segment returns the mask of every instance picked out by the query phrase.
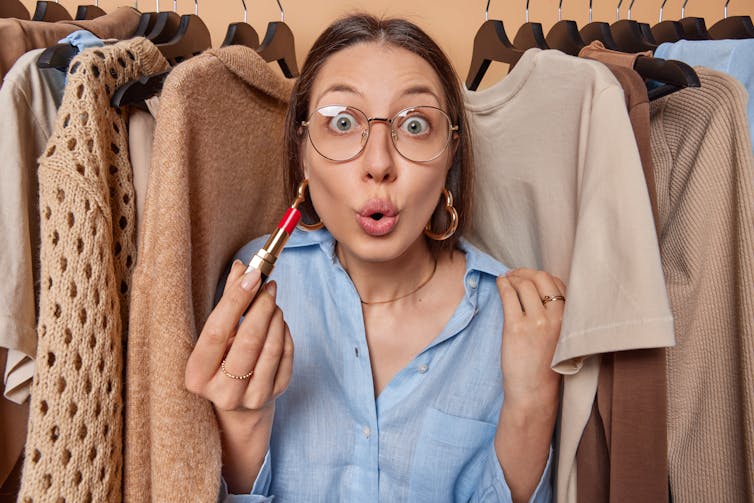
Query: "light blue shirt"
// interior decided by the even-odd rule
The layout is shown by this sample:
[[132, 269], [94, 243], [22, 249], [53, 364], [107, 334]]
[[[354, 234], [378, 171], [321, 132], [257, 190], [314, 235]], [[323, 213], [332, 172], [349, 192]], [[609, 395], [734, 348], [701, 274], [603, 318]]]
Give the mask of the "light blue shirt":
[[742, 40], [715, 40], [693, 41], [682, 40], [674, 43], [662, 43], [655, 52], [656, 57], [664, 59], [673, 59], [681, 61], [693, 66], [702, 66], [725, 73], [737, 79], [746, 89], [749, 96], [747, 112], [751, 139], [754, 146], [754, 39], [746, 39]]
[[92, 33], [86, 30], [76, 30], [57, 42], [61, 44], [69, 44], [77, 48], [79, 53], [88, 48], [95, 47], [103, 47], [104, 43], [101, 39], [97, 37]]
[[[457, 502], [511, 502], [511, 495], [495, 452], [493, 441], [503, 398], [500, 358], [503, 311], [495, 280], [507, 268], [464, 241], [460, 248], [466, 253], [465, 295], [442, 332], [390, 381], [375, 401], [372, 374], [359, 296], [351, 280], [336, 258], [334, 238], [325, 230], [309, 232], [295, 230], [271, 277], [278, 283], [277, 299], [292, 333], [295, 349], [293, 376], [286, 392], [277, 399], [270, 448], [250, 495], [220, 495], [231, 502], [289, 502], [428, 503]], [[550, 458], [531, 501], [551, 501]], [[262, 237], [244, 246], [235, 257], [247, 263], [266, 240]]]

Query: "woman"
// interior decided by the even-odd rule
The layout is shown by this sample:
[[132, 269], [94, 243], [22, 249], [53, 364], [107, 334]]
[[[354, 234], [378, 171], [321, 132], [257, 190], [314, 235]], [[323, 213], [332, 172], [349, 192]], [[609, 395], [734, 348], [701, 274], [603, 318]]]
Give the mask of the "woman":
[[294, 89], [287, 120], [288, 186], [291, 200], [302, 181], [308, 180], [307, 218], [325, 225], [317, 231], [295, 230], [263, 294], [249, 307], [260, 282], [259, 271], [244, 273], [246, 263], [265, 240], [252, 241], [238, 253], [221, 298], [202, 331], [185, 371], [187, 388], [213, 402], [223, 435], [223, 476], [230, 493], [247, 494], [241, 501], [335, 501], [512, 501], [549, 501], [550, 446], [558, 404], [559, 378], [549, 366], [560, 329], [565, 288], [560, 280], [540, 271], [509, 270], [459, 238], [469, 219], [472, 160], [459, 83], [449, 62], [437, 45], [416, 26], [404, 20], [381, 20], [360, 14], [335, 22], [316, 40]]

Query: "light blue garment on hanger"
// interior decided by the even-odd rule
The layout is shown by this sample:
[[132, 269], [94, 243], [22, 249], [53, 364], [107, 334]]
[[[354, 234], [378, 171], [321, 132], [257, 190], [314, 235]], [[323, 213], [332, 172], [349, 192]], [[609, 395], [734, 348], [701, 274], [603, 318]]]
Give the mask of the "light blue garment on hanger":
[[[80, 53], [86, 49], [94, 47], [100, 47], [104, 46], [104, 42], [92, 33], [86, 30], [78, 30], [71, 33], [64, 38], [58, 41], [59, 44], [70, 44], [78, 50], [77, 54]], [[67, 82], [67, 73], [68, 67], [59, 69], [65, 73]]]
[[746, 39], [742, 40], [713, 40], [693, 41], [683, 40], [673, 43], [662, 43], [655, 52], [655, 57], [682, 61], [692, 66], [702, 66], [726, 73], [735, 78], [745, 87], [749, 95], [747, 113], [752, 144], [754, 144], [754, 39]]
[[88, 48], [93, 47], [100, 47], [104, 46], [104, 42], [89, 31], [85, 30], [78, 30], [71, 33], [67, 36], [58, 42], [62, 44], [69, 44], [77, 48], [79, 53]]

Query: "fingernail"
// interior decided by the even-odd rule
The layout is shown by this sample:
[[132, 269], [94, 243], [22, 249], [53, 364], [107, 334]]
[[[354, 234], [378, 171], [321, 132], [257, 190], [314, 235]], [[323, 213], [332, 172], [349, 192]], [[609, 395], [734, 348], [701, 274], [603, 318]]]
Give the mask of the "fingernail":
[[259, 278], [255, 271], [251, 271], [244, 274], [241, 283], [241, 288], [247, 291], [251, 291], [258, 282]]
[[235, 259], [233, 262], [232, 266], [234, 267], [240, 265], [238, 264], [242, 264], [242, 261], [239, 259]]
[[275, 298], [276, 294], [276, 284], [274, 281], [270, 281], [265, 287], [266, 292], [274, 298]]

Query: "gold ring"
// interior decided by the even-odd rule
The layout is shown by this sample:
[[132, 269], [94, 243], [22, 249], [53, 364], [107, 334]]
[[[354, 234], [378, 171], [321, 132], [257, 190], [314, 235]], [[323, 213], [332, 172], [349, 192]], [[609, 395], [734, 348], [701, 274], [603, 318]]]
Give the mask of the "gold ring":
[[254, 370], [249, 371], [247, 374], [241, 376], [230, 373], [226, 370], [226, 363], [225, 358], [222, 362], [221, 367], [223, 374], [228, 377], [233, 379], [240, 380], [245, 380], [249, 378], [253, 375], [254, 371]]
[[540, 300], [542, 300], [542, 304], [545, 305], [550, 302], [559, 300], [565, 302], [565, 297], [561, 295], [556, 295], [554, 296], [545, 296]]

